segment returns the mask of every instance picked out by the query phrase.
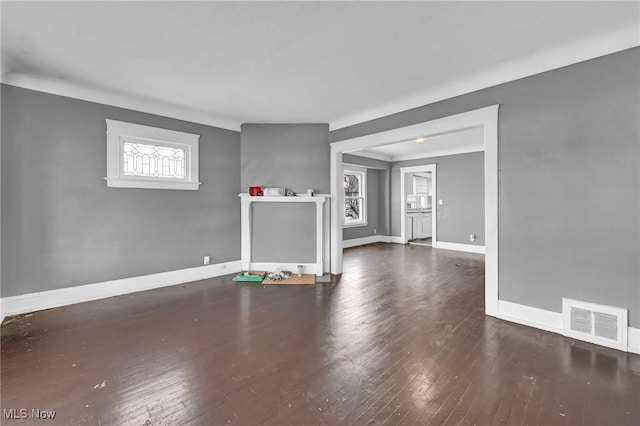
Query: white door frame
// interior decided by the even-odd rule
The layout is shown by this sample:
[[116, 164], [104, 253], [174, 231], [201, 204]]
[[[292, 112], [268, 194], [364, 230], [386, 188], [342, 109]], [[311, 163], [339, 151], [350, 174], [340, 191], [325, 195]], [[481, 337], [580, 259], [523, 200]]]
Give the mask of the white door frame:
[[433, 193], [432, 194], [432, 247], [437, 248], [437, 202], [435, 202], [437, 193], [436, 191], [437, 185], [436, 163], [427, 165], [404, 167], [400, 167], [400, 174], [401, 196], [400, 202], [401, 204], [401, 240], [404, 245], [408, 242], [406, 227], [406, 218], [407, 214], [406, 209], [406, 179], [405, 175], [408, 173], [427, 172], [431, 172]]
[[498, 104], [475, 110], [400, 128], [331, 143], [330, 168], [331, 196], [331, 274], [342, 274], [342, 208], [344, 204], [342, 182], [342, 156], [343, 152], [369, 148], [392, 143], [479, 127], [483, 128], [484, 144], [485, 247], [485, 314], [497, 317], [498, 308], [498, 160]]

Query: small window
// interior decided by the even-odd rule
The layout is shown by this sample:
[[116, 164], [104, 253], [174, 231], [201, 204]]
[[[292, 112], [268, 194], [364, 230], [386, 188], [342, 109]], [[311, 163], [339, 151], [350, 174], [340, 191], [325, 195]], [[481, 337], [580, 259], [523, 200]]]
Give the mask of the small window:
[[366, 219], [366, 169], [349, 169], [345, 168], [344, 173], [344, 226], [362, 226], [367, 224]]
[[158, 178], [184, 180], [185, 176], [185, 165], [186, 149], [182, 147], [146, 143], [134, 140], [131, 141], [123, 140], [123, 175], [128, 176], [153, 177]]
[[431, 208], [430, 183], [430, 177], [425, 176], [421, 175], [413, 175], [413, 194], [409, 195], [407, 200], [410, 205], [409, 207], [413, 209], [427, 209]]
[[200, 186], [198, 169], [199, 135], [192, 134], [147, 126], [107, 119], [107, 186], [114, 187], [164, 189], [197, 190]]
[[413, 178], [413, 184], [414, 194], [417, 195], [427, 195], [429, 192], [429, 187], [428, 178], [425, 176], [414, 175]]

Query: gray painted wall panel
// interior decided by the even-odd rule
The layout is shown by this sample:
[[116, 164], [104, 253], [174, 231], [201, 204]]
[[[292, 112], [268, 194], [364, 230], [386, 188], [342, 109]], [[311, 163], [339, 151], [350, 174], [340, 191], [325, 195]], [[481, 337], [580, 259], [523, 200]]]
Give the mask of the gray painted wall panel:
[[[244, 124], [241, 128], [241, 180], [242, 192], [248, 192], [249, 185], [286, 187], [298, 193], [305, 193], [308, 188], [314, 189], [317, 193], [329, 193], [329, 149], [328, 138], [329, 128], [327, 124]], [[287, 204], [285, 206], [261, 205], [253, 204], [253, 222], [256, 228], [252, 236], [253, 262], [315, 262], [315, 205], [295, 204]]]
[[[437, 222], [438, 236], [438, 241], [474, 245], [484, 245], [484, 152], [471, 153], [396, 162], [392, 163], [391, 172], [391, 204], [392, 236], [401, 236], [401, 200], [400, 181], [401, 177], [400, 168], [413, 166], [433, 164], [437, 164], [437, 194], [433, 199], [433, 203], [437, 203], [438, 199], [443, 199], [443, 205], [438, 207], [438, 218]], [[468, 241], [471, 233], [476, 234], [478, 238], [473, 242]]]
[[[238, 192], [240, 188], [240, 133], [114, 107], [2, 85], [2, 283], [1, 296], [5, 297], [203, 265], [203, 255], [211, 255], [213, 264], [240, 259], [240, 225]], [[106, 174], [106, 118], [200, 134], [200, 179], [203, 184], [198, 191], [159, 190], [108, 188], [103, 178]]]
[[343, 154], [343, 163], [363, 166], [367, 167], [368, 172], [367, 177], [368, 184], [367, 193], [369, 198], [368, 202], [369, 214], [367, 226], [343, 228], [343, 240], [359, 238], [377, 235], [389, 235], [390, 223], [389, 219], [390, 215], [389, 184], [389, 171], [391, 163], [385, 161], [358, 156], [350, 154]]
[[501, 104], [499, 115], [499, 299], [558, 312], [562, 311], [560, 298], [564, 297], [628, 308], [630, 325], [640, 327], [640, 172], [640, 47], [621, 52], [468, 94], [331, 132], [330, 141], [336, 141], [401, 127], [495, 104]]
[[390, 162], [385, 161], [381, 160], [364, 157], [352, 154], [348, 154], [344, 153], [343, 156], [343, 164], [350, 164], [359, 165], [367, 167], [372, 168], [383, 170], [388, 170], [390, 167]]
[[275, 203], [271, 204], [259, 203], [253, 203], [252, 228], [252, 261], [259, 262], [276, 262], [315, 263], [316, 249], [315, 245], [316, 239], [314, 234], [316, 215], [316, 205], [311, 203]]
[[391, 192], [390, 169], [380, 171], [379, 190], [380, 195], [378, 205], [379, 212], [378, 215], [378, 233], [384, 235], [391, 235], [391, 215]]
[[330, 150], [328, 142], [329, 124], [243, 124], [241, 128], [241, 150], [242, 192], [248, 192], [248, 186], [265, 186], [286, 187], [291, 189], [295, 192], [305, 193], [308, 188], [314, 189], [318, 193], [330, 193], [329, 174], [329, 156]]

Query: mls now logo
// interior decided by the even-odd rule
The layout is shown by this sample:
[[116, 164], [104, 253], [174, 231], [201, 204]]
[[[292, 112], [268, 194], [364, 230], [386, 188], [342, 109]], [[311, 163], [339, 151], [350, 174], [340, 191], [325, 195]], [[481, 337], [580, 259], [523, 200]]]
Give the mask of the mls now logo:
[[13, 408], [11, 409], [3, 409], [3, 415], [5, 419], [27, 419], [28, 417], [28, 410], [26, 409], [19, 409]]
[[54, 419], [56, 415], [56, 411], [52, 410], [48, 410], [32, 409], [31, 414], [31, 418], [36, 419]]
[[30, 418], [35, 419], [54, 419], [56, 415], [56, 411], [50, 410], [32, 409], [29, 413], [29, 410], [24, 408], [20, 409], [14, 408], [9, 409], [3, 409], [3, 417], [6, 419], [14, 419], [18, 420]]

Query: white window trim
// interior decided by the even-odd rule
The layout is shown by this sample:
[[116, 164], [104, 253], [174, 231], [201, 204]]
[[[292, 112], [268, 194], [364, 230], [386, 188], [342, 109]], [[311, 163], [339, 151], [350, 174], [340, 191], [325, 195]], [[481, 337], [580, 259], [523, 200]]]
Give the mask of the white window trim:
[[[106, 119], [107, 133], [107, 174], [106, 179], [108, 187], [158, 189], [187, 190], [198, 190], [200, 185], [199, 178], [199, 135], [108, 119]], [[125, 176], [122, 171], [123, 153], [123, 141], [127, 139], [134, 139], [142, 142], [174, 147], [185, 149], [185, 179], [171, 179], [140, 176]]]
[[344, 178], [344, 174], [349, 173], [357, 173], [362, 175], [361, 186], [362, 184], [361, 193], [361, 197], [363, 201], [362, 212], [361, 216], [362, 220], [357, 222], [351, 223], [345, 223], [344, 212], [343, 213], [343, 228], [349, 228], [366, 226], [368, 225], [367, 218], [367, 213], [368, 209], [367, 202], [368, 202], [367, 195], [367, 169], [363, 167], [349, 166], [345, 165], [343, 169], [343, 180]]

